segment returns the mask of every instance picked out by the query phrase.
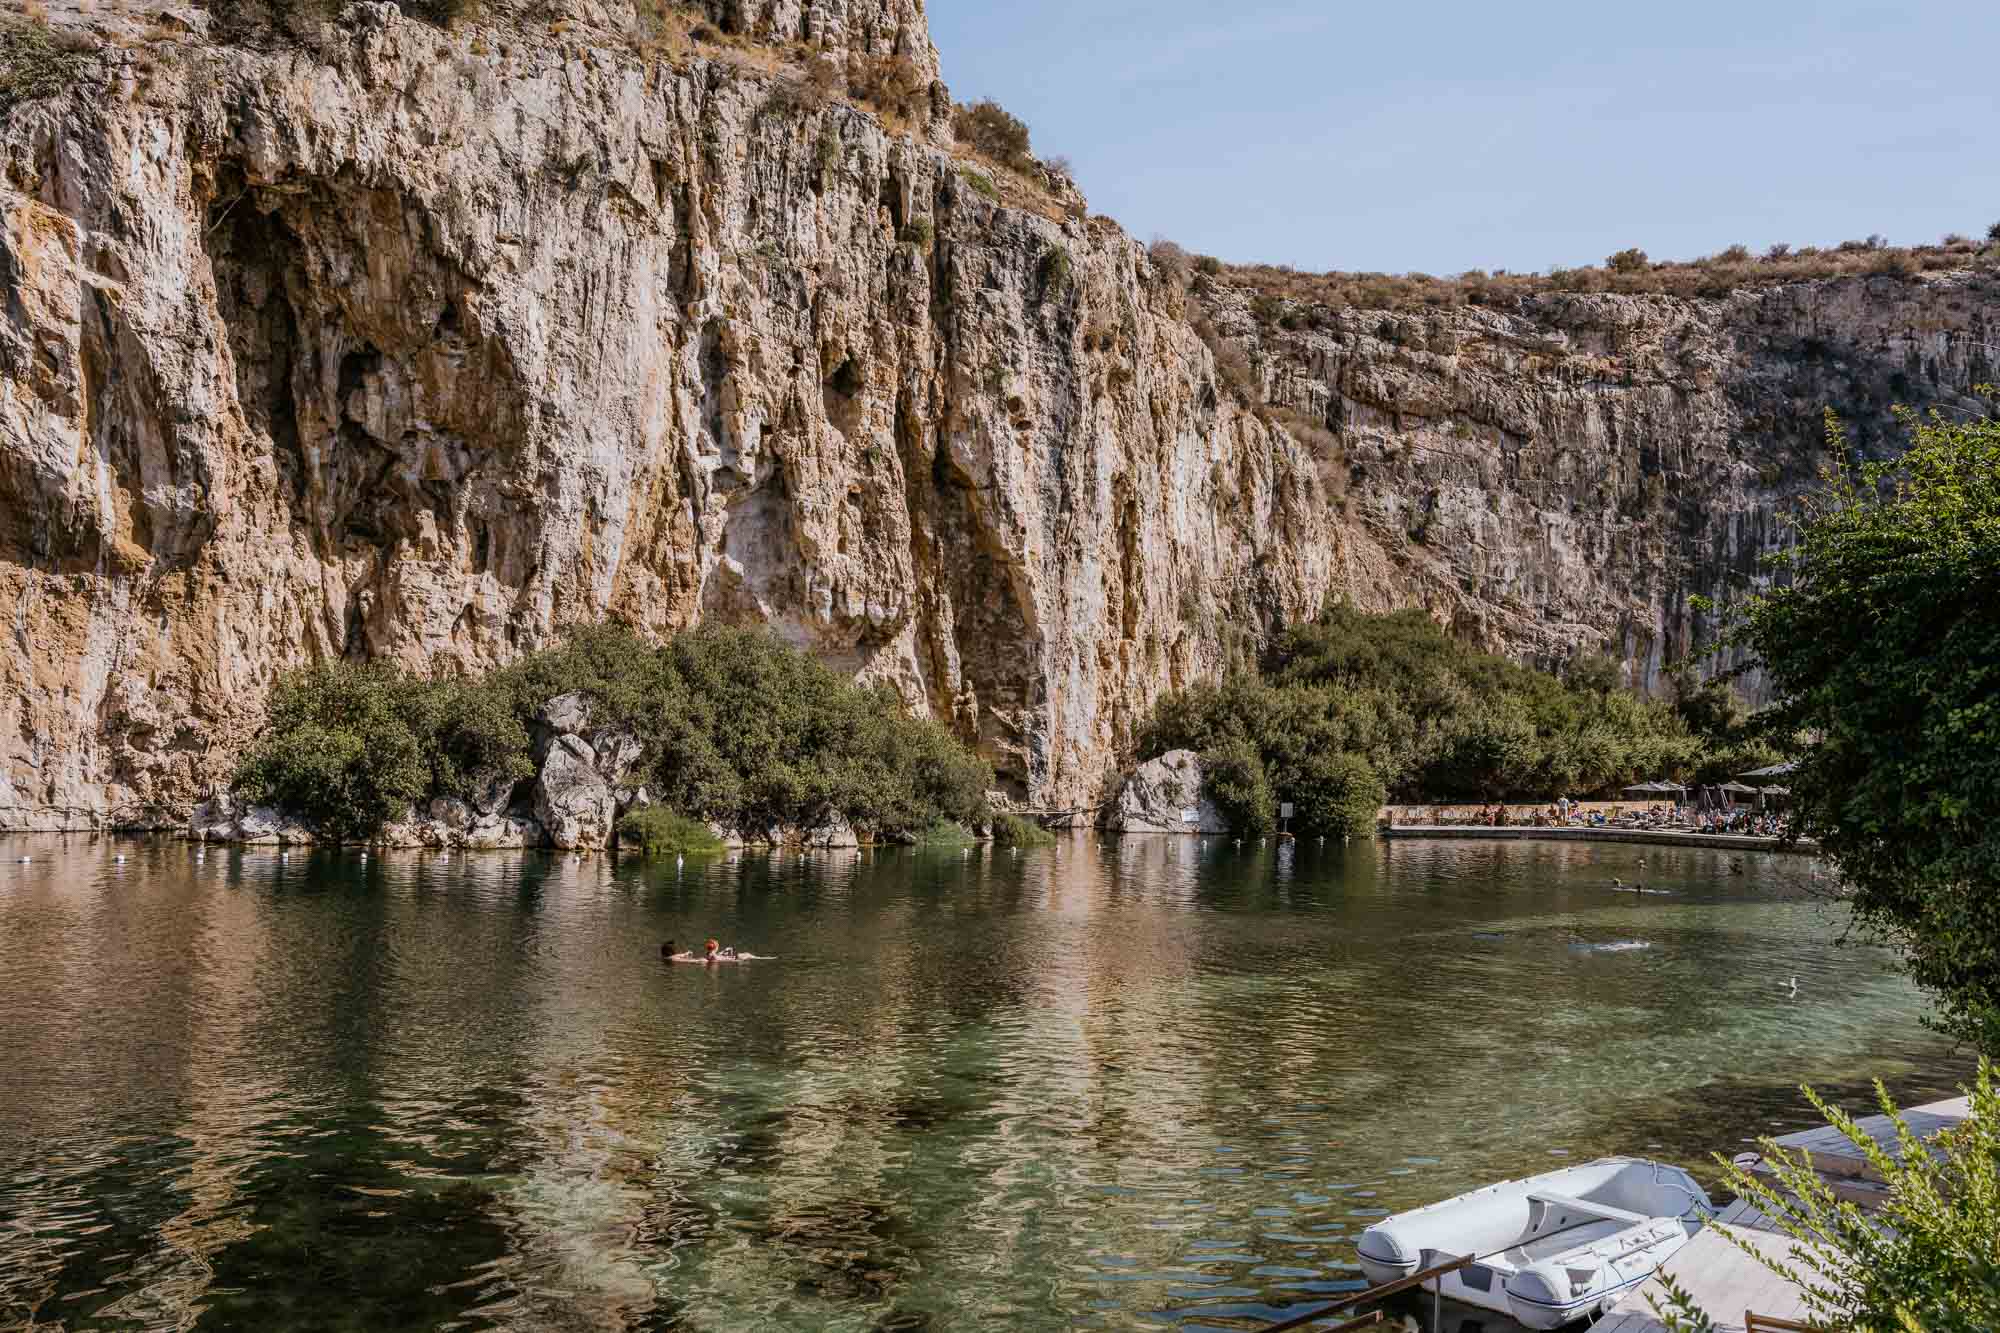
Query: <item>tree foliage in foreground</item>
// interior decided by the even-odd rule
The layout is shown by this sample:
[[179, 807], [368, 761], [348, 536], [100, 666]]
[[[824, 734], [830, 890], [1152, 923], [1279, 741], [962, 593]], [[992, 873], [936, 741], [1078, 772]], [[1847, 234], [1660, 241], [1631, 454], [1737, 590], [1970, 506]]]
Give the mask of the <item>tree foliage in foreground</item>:
[[[2000, 1052], [2000, 421], [1952, 422], [1910, 418], [1914, 444], [1899, 461], [1837, 470], [1797, 523], [1797, 543], [1778, 561], [1785, 583], [1749, 601], [1734, 632], [1768, 674], [1776, 699], [1763, 722], [1800, 760], [1791, 778], [1799, 832], [1815, 839], [1840, 868], [1857, 920], [1899, 946], [1915, 979], [1939, 997], [1941, 1025], [1990, 1052]], [[1839, 458], [1848, 452], [1838, 424], [1829, 418], [1829, 440]]]
[[[1926, 1143], [1918, 1139], [1877, 1082], [1880, 1109], [1895, 1120], [1896, 1147], [1887, 1151], [1849, 1117], [1805, 1088], [1807, 1098], [1867, 1159], [1886, 1186], [1886, 1203], [1873, 1216], [1835, 1195], [1804, 1152], [1790, 1153], [1768, 1138], [1759, 1143], [1771, 1179], [1722, 1160], [1726, 1186], [1749, 1201], [1796, 1243], [1789, 1260], [1745, 1244], [1729, 1232], [1722, 1233], [1754, 1260], [1799, 1287], [1813, 1322], [1858, 1333], [1987, 1333], [2000, 1328], [2000, 1097], [1991, 1063], [1983, 1060], [1969, 1098], [1969, 1118]], [[1654, 1303], [1671, 1329], [1693, 1333], [1715, 1326], [1687, 1293], [1668, 1287], [1666, 1299]]]
[[247, 797], [301, 814], [335, 836], [364, 839], [434, 795], [469, 797], [495, 783], [513, 783], [532, 774], [537, 714], [552, 697], [579, 692], [591, 701], [591, 728], [628, 730], [642, 745], [630, 776], [675, 814], [745, 829], [814, 824], [836, 814], [863, 831], [907, 837], [935, 824], [984, 822], [990, 768], [939, 724], [906, 716], [898, 698], [885, 687], [859, 685], [762, 631], [704, 627], [655, 647], [620, 626], [576, 629], [566, 640], [477, 680], [422, 680], [385, 666], [327, 663], [289, 674], [273, 689], [268, 726], [238, 766], [236, 784]]
[[1141, 759], [1184, 748], [1203, 754], [1209, 796], [1238, 830], [1267, 832], [1278, 800], [1297, 804], [1301, 833], [1345, 834], [1370, 825], [1383, 799], [1542, 799], [1609, 794], [1634, 781], [1668, 776], [1709, 781], [1770, 762], [1776, 753], [1749, 734], [1745, 713], [1725, 682], [1679, 678], [1674, 700], [1646, 700], [1622, 688], [1617, 665], [1598, 657], [1579, 658], [1561, 678], [1465, 647], [1419, 610], [1377, 616], [1341, 606], [1279, 636], [1256, 671], [1163, 697], [1140, 735]]

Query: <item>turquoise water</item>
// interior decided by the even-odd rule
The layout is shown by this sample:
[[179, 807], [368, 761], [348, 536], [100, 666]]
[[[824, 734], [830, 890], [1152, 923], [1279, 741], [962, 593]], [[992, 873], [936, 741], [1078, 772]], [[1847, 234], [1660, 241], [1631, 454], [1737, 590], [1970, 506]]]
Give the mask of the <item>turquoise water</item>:
[[[196, 849], [170, 840], [0, 839], [0, 1327], [672, 1329], [1249, 1328], [1359, 1284], [1352, 1241], [1375, 1215], [1614, 1149], [1699, 1165], [1749, 1136], [1812, 1124], [1795, 1086], [1810, 1079], [1854, 1102], [1876, 1075], [1907, 1099], [1950, 1094], [1969, 1061], [1920, 1027], [1921, 1002], [1877, 950], [1847, 945], [1807, 858], [1609, 845], [1444, 842], [1235, 848], [1223, 840], [1073, 838], [1052, 849], [753, 856], [682, 865], [537, 854], [318, 854]], [[778, 960], [718, 970], [661, 964], [658, 943], [715, 935]], [[1665, 892], [1616, 894], [1612, 875]]]

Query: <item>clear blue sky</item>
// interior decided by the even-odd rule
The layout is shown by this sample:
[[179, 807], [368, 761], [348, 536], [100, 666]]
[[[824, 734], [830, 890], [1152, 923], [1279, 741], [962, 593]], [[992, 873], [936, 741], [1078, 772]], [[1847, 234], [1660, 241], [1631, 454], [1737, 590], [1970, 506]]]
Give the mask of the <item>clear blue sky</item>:
[[1473, 267], [1531, 270], [1596, 261], [1633, 244], [1657, 258], [1690, 258], [1734, 244], [1829, 244], [1878, 232], [1899, 243], [1934, 242], [1949, 230], [1982, 236], [2000, 211], [2000, 1], [1688, 0], [1673, 4], [1397, 2], [1357, 4], [1326, 0], [929, 0], [931, 27], [956, 98], [993, 97], [1030, 123], [1037, 152], [1068, 154], [1091, 204], [1143, 239], [1162, 233], [1201, 253], [1311, 268], [1454, 273]]

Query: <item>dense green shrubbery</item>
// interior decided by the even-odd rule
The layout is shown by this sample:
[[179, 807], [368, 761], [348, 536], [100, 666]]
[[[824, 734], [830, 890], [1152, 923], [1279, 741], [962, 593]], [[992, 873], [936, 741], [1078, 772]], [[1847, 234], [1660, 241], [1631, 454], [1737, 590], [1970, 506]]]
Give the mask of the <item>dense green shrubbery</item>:
[[617, 831], [621, 844], [633, 847], [650, 856], [711, 853], [721, 851], [725, 845], [705, 823], [679, 815], [657, 805], [633, 810], [618, 820]]
[[309, 820], [331, 836], [347, 839], [367, 837], [387, 821], [398, 818], [429, 789], [430, 771], [410, 715], [415, 692], [407, 678], [389, 668], [333, 662], [288, 675], [273, 689], [266, 731], [240, 761], [234, 780], [239, 791], [252, 801], [275, 805]]
[[[1809, 502], [1778, 565], [1788, 577], [1743, 607], [1735, 633], [1770, 679], [1775, 701], [1760, 723], [1797, 753], [1798, 767], [1791, 776], [1796, 827], [1836, 863], [1858, 921], [1900, 945], [1913, 978], [1940, 997], [1944, 1026], [1990, 1053], [2000, 1053], [2000, 768], [2000, 421], [1936, 417], [1908, 420], [1915, 439], [1901, 459], [1836, 472]], [[1842, 460], [1852, 452], [1836, 421], [1829, 421], [1829, 455]]]
[[1274, 827], [1276, 801], [1258, 745], [1246, 737], [1233, 735], [1201, 753], [1206, 793], [1231, 826], [1241, 832], [1264, 835]]
[[592, 728], [628, 728], [643, 746], [632, 776], [673, 812], [743, 828], [811, 824], [836, 813], [859, 830], [906, 837], [938, 822], [983, 823], [990, 769], [938, 724], [906, 717], [896, 696], [884, 687], [860, 686], [762, 632], [719, 628], [694, 629], [657, 648], [621, 627], [579, 629], [562, 643], [475, 681], [421, 681], [384, 667], [328, 664], [288, 675], [273, 692], [269, 726], [239, 767], [237, 784], [250, 798], [290, 809], [345, 837], [365, 837], [428, 795], [467, 796], [497, 780], [517, 780], [533, 772], [530, 739], [539, 709], [558, 694], [581, 693], [592, 702]]
[[936, 819], [910, 832], [911, 839], [916, 845], [930, 847], [957, 847], [967, 845], [974, 841], [972, 833], [964, 824], [948, 819]]
[[1723, 683], [1686, 684], [1675, 702], [1644, 700], [1618, 687], [1617, 669], [1603, 659], [1581, 659], [1566, 680], [1461, 646], [1418, 610], [1377, 617], [1342, 606], [1277, 638], [1259, 671], [1170, 695], [1159, 702], [1140, 739], [1140, 758], [1184, 748], [1202, 753], [1209, 796], [1238, 830], [1268, 832], [1279, 801], [1295, 803], [1298, 833], [1344, 835], [1372, 825], [1374, 812], [1388, 795], [1409, 799], [1585, 796], [1613, 792], [1632, 781], [1669, 775], [1710, 781], [1769, 761], [1775, 752], [1745, 738], [1741, 710]]
[[1032, 820], [1014, 814], [1002, 814], [995, 817], [992, 824], [992, 835], [995, 843], [1020, 847], [1051, 845], [1055, 840], [1050, 833]]

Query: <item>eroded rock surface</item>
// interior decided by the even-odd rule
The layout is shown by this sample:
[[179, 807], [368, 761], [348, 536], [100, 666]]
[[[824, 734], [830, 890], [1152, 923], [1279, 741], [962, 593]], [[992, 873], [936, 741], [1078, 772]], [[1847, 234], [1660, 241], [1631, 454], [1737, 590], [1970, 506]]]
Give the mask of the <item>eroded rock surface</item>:
[[1222, 834], [1229, 832], [1229, 823], [1204, 792], [1204, 771], [1198, 755], [1188, 750], [1174, 750], [1135, 766], [1121, 783], [1117, 795], [1102, 817], [1101, 826], [1109, 831], [1125, 833], [1167, 833]]
[[[547, 642], [567, 624], [615, 615], [659, 636], [706, 618], [762, 624], [954, 727], [993, 760], [1008, 793], [1045, 809], [1094, 806], [1155, 696], [1240, 663], [1263, 636], [1341, 596], [1373, 609], [1419, 604], [1476, 641], [1543, 663], [1604, 645], [1650, 685], [1698, 636], [1690, 595], [1720, 591], [1778, 537], [1777, 514], [1820, 464], [1819, 411], [1841, 407], [1866, 448], [1889, 447], [1891, 400], [1954, 403], [1994, 371], [2000, 292], [1990, 274], [1854, 279], [1695, 301], [1586, 295], [1412, 316], [1345, 310], [1316, 332], [1265, 331], [1226, 288], [1206, 298], [1222, 331], [1249, 347], [1269, 401], [1325, 427], [1329, 445], [1232, 393], [1193, 324], [1195, 297], [1110, 222], [1001, 207], [954, 153], [940, 106], [896, 132], [851, 105], [803, 106], [752, 60], [712, 55], [648, 64], [608, 38], [623, 11], [575, 4], [576, 23], [440, 30], [367, 2], [350, 6], [314, 50], [225, 47], [197, 33], [103, 56], [98, 74], [64, 97], [14, 107], [0, 127], [0, 828], [183, 825], [254, 730], [276, 673], [322, 657], [388, 658], [422, 670], [483, 670]], [[904, 58], [936, 71], [918, 0], [766, 0], [710, 12], [807, 48]], [[502, 792], [458, 836], [510, 837]]]

